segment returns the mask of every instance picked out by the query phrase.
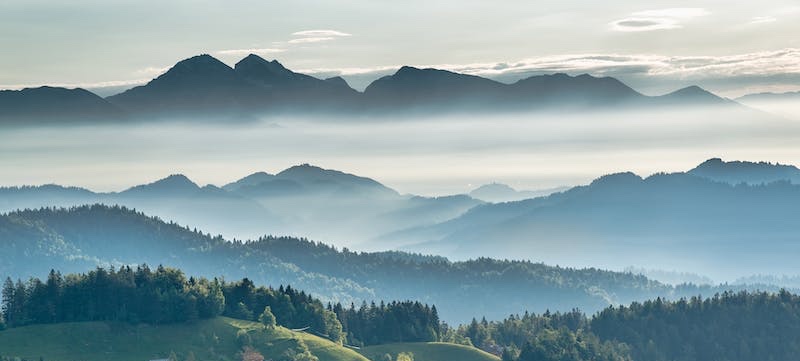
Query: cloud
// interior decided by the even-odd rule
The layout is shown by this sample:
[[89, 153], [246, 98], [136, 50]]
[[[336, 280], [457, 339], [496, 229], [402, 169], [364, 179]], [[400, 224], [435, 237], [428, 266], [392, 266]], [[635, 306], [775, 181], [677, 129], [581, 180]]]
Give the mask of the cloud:
[[108, 81], [88, 83], [70, 83], [60, 82], [41, 84], [0, 84], [0, 89], [6, 90], [18, 90], [26, 88], [33, 88], [46, 85], [47, 86], [69, 88], [97, 89], [102, 88], [132, 87], [135, 86], [142, 85], [153, 79], [134, 79], [132, 80], [128, 80]]
[[239, 49], [221, 50], [216, 52], [216, 54], [223, 55], [235, 55], [240, 56], [252, 54], [266, 55], [269, 54], [281, 53], [286, 51], [286, 49], [274, 48], [250, 48], [248, 49]]
[[610, 23], [612, 30], [623, 32], [639, 32], [661, 30], [677, 29], [682, 27], [682, 23], [694, 18], [710, 15], [710, 12], [703, 8], [667, 8], [665, 9], [660, 9], [635, 12], [628, 17], [614, 21]]
[[[779, 78], [800, 77], [800, 48], [788, 48], [779, 50], [720, 56], [673, 56], [646, 54], [566, 54], [524, 59], [514, 62], [503, 61], [482, 63], [417, 65], [422, 68], [434, 68], [497, 79], [503, 81], [513, 81], [534, 75], [561, 73], [579, 74], [586, 73], [598, 76], [610, 76], [626, 78], [645, 78], [657, 82], [665, 81], [690, 82], [712, 79], [722, 79], [736, 81], [737, 79], [762, 80], [766, 82], [776, 82]], [[374, 78], [394, 71], [406, 64], [397, 64], [372, 67], [348, 68], [319, 68], [301, 69], [300, 72], [327, 76], [354, 76], [364, 78], [370, 75]]]
[[140, 69], [135, 72], [137, 74], [145, 76], [157, 76], [162, 74], [166, 72], [171, 67], [145, 67], [147, 68]]
[[340, 37], [351, 36], [352, 34], [334, 30], [307, 30], [303, 31], [299, 31], [291, 34], [295, 36], [308, 37]]
[[778, 20], [774, 17], [770, 16], [756, 16], [758, 17], [753, 17], [749, 23], [750, 24], [762, 24], [771, 23], [776, 21]]
[[626, 18], [624, 19], [618, 20], [611, 23], [613, 29], [617, 31], [626, 32], [635, 32], [659, 30], [675, 29], [681, 27], [679, 23], [673, 19], [659, 18]]
[[297, 44], [314, 43], [328, 41], [336, 39], [333, 37], [307, 37], [305, 38], [301, 38], [293, 39], [288, 41], [289, 44]]

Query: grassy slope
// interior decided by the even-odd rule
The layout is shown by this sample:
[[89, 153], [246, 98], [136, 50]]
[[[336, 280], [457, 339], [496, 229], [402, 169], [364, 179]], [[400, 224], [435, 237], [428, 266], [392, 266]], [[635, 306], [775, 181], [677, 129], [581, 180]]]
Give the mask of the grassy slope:
[[173, 350], [182, 361], [191, 351], [198, 360], [234, 360], [239, 348], [236, 341], [236, 333], [242, 329], [247, 330], [253, 340], [253, 346], [268, 359], [276, 359], [286, 350], [295, 346], [298, 339], [302, 339], [313, 353], [322, 361], [367, 361], [363, 356], [329, 341], [309, 334], [293, 332], [283, 328], [278, 328], [267, 335], [258, 323], [220, 317], [188, 324], [153, 326], [147, 325], [133, 325], [99, 322], [67, 323], [48, 325], [35, 325], [0, 331], [0, 353], [4, 356], [16, 356], [37, 360], [41, 357], [46, 361], [145, 361], [156, 358], [166, 358]]
[[413, 353], [415, 361], [499, 361], [498, 357], [473, 347], [454, 344], [433, 342], [434, 343], [401, 343], [371, 346], [362, 348], [359, 352], [363, 355], [373, 360], [382, 360], [382, 356], [388, 353], [394, 358], [400, 352]]

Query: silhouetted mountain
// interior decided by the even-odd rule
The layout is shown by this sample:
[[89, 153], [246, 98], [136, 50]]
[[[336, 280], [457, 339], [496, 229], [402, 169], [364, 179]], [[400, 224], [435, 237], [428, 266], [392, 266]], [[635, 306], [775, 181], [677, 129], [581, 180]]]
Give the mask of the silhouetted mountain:
[[718, 96], [698, 86], [690, 86], [661, 96], [655, 97], [661, 105], [706, 106], [712, 106], [730, 104], [736, 104], [735, 102]]
[[791, 165], [783, 165], [778, 163], [737, 161], [725, 162], [719, 158], [713, 158], [704, 162], [687, 173], [707, 178], [712, 180], [734, 184], [744, 183], [753, 184], [761, 184], [770, 183], [778, 181], [788, 181], [796, 184], [800, 183], [800, 169]]
[[84, 272], [98, 266], [117, 266], [143, 263], [178, 267], [193, 275], [208, 277], [223, 277], [228, 280], [246, 277], [256, 283], [275, 286], [286, 285], [306, 290], [326, 301], [352, 302], [409, 299], [435, 304], [439, 308], [442, 319], [452, 323], [466, 322], [475, 315], [476, 306], [491, 320], [524, 309], [539, 312], [560, 310], [565, 311], [578, 307], [588, 312], [594, 312], [613, 304], [653, 298], [712, 293], [729, 288], [667, 286], [638, 275], [591, 269], [575, 269], [549, 266], [538, 263], [485, 259], [463, 262], [451, 262], [444, 258], [394, 253], [360, 253], [337, 249], [320, 243], [285, 237], [267, 237], [249, 242], [231, 242], [154, 218], [125, 208], [93, 205], [69, 209], [44, 209], [0, 214], [0, 274], [14, 278], [43, 277], [50, 267], [66, 272]]
[[397, 192], [372, 179], [342, 172], [341, 171], [325, 169], [307, 164], [300, 165], [291, 167], [275, 175], [275, 179], [281, 179], [294, 181], [306, 187], [333, 189], [337, 192], [352, 192], [365, 190], [386, 195], [398, 195]]
[[523, 101], [526, 105], [570, 107], [577, 108], [591, 106], [614, 106], [624, 103], [632, 104], [636, 100], [640, 101], [645, 97], [615, 78], [607, 77], [596, 77], [586, 74], [573, 77], [562, 73], [558, 74], [535, 76], [520, 80], [510, 86], [511, 96]]
[[[290, 96], [326, 96], [335, 98], [344, 95], [353, 95], [357, 92], [349, 87], [342, 78], [333, 78], [325, 80], [318, 79], [311, 76], [294, 72], [286, 68], [276, 60], [268, 61], [254, 54], [250, 54], [235, 65], [235, 70], [241, 77], [254, 84], [275, 92], [273, 96], [283, 97]], [[311, 101], [322, 101], [326, 99], [307, 99]]]
[[79, 117], [119, 115], [114, 106], [134, 115], [152, 118], [176, 117], [253, 119], [261, 114], [284, 112], [335, 115], [355, 115], [364, 113], [374, 116], [426, 110], [441, 112], [510, 112], [551, 110], [570, 111], [603, 108], [617, 111], [621, 105], [633, 107], [723, 105], [737, 103], [716, 96], [696, 86], [688, 87], [660, 97], [647, 97], [637, 92], [615, 78], [560, 74], [534, 76], [508, 84], [476, 76], [429, 68], [425, 69], [404, 66], [395, 73], [376, 80], [360, 93], [351, 88], [343, 78], [336, 77], [323, 80], [291, 71], [275, 60], [269, 61], [251, 53], [232, 68], [209, 55], [205, 54], [180, 61], [163, 74], [146, 84], [106, 98], [107, 102], [86, 91], [75, 89], [69, 97], [50, 87], [40, 91], [27, 89], [21, 92], [54, 93], [48, 96], [27, 96], [25, 101], [16, 101], [20, 97], [13, 92], [0, 92], [0, 104], [14, 104], [11, 111], [0, 108], [0, 116], [5, 113], [21, 117], [45, 117], [49, 115], [75, 116]]
[[181, 174], [175, 174], [149, 184], [135, 186], [125, 191], [121, 192], [121, 194], [147, 194], [153, 196], [176, 195], [182, 195], [191, 194], [200, 191], [200, 187], [185, 176]]
[[458, 218], [433, 226], [407, 230], [382, 237], [385, 242], [418, 243], [405, 249], [414, 251], [443, 254], [459, 258], [484, 256], [534, 259], [569, 265], [599, 265], [603, 267], [620, 268], [632, 265], [640, 267], [674, 269], [706, 274], [721, 279], [737, 274], [744, 275], [756, 272], [791, 273], [789, 265], [800, 246], [794, 235], [800, 232], [800, 223], [795, 215], [800, 214], [800, 187], [785, 181], [755, 186], [725, 184], [687, 173], [659, 174], [643, 179], [631, 172], [600, 177], [591, 184], [546, 197], [514, 202], [477, 206]]
[[274, 175], [263, 172], [256, 172], [241, 179], [237, 181], [227, 184], [221, 188], [231, 191], [235, 191], [243, 187], [248, 186], [255, 186], [261, 183], [268, 181], [274, 180]]
[[553, 193], [569, 189], [569, 187], [560, 187], [535, 191], [521, 190], [517, 190], [505, 184], [499, 183], [489, 183], [481, 186], [471, 191], [469, 194], [472, 198], [494, 203], [503, 202], [516, 201], [549, 195]]
[[124, 116], [119, 109], [100, 97], [82, 88], [70, 89], [44, 86], [37, 88], [28, 88], [20, 90], [6, 90], [0, 91], [0, 124], [27, 124], [76, 122], [117, 121]]
[[364, 91], [364, 97], [369, 106], [405, 108], [411, 106], [427, 106], [446, 107], [461, 106], [470, 108], [478, 106], [486, 106], [501, 98], [504, 85], [495, 81], [475, 76], [462, 74], [436, 69], [420, 69], [408, 66], [403, 66], [395, 74], [383, 77], [372, 82]]
[[167, 115], [174, 113], [181, 114], [190, 113], [202, 114], [210, 110], [221, 112], [236, 112], [241, 110], [244, 106], [252, 103], [256, 88], [245, 81], [230, 67], [209, 55], [204, 54], [180, 61], [166, 72], [145, 85], [136, 87], [119, 94], [106, 98], [111, 102], [129, 111], [159, 114], [163, 113]]

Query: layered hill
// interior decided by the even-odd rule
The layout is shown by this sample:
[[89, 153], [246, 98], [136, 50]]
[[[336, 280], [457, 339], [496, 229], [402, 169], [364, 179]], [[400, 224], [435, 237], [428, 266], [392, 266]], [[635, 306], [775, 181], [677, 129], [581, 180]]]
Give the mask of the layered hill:
[[379, 235], [414, 225], [427, 225], [453, 218], [481, 202], [466, 196], [429, 198], [401, 194], [372, 179], [310, 165], [304, 164], [286, 169], [274, 175], [263, 172], [257, 172], [222, 187], [210, 185], [201, 187], [183, 175], [177, 174], [146, 184], [135, 186], [121, 192], [99, 193], [84, 189], [52, 185], [0, 188], [0, 211], [55, 206], [66, 207], [87, 204], [125, 205], [165, 219], [231, 238], [255, 238], [267, 234], [285, 234], [352, 243], [364, 242]]
[[433, 226], [407, 230], [387, 237], [402, 242], [418, 242], [408, 250], [445, 254], [459, 258], [483, 256], [546, 260], [567, 265], [598, 265], [611, 268], [623, 268], [627, 265], [666, 269], [680, 269], [725, 279], [725, 275], [765, 272], [793, 274], [794, 270], [789, 265], [800, 244], [794, 235], [800, 230], [797, 216], [800, 212], [800, 186], [790, 183], [796, 178], [796, 168], [766, 163], [724, 162], [713, 158], [687, 173], [659, 174], [644, 178], [631, 173], [614, 174], [598, 178], [589, 185], [544, 197], [514, 202], [478, 206], [458, 218]]
[[728, 288], [683, 286], [677, 287], [667, 286], [638, 275], [593, 269], [573, 269], [523, 261], [503, 261], [484, 258], [455, 263], [442, 257], [429, 257], [399, 252], [364, 253], [342, 250], [302, 239], [267, 237], [248, 242], [233, 242], [169, 223], [121, 207], [85, 206], [72, 209], [46, 209], [15, 212], [0, 216], [0, 274], [14, 278], [42, 277], [43, 265], [67, 272], [84, 272], [97, 266], [149, 264], [178, 267], [190, 274], [210, 278], [240, 279], [246, 277], [259, 284], [276, 286], [290, 284], [328, 301], [345, 303], [378, 300], [411, 299], [439, 306], [441, 318], [452, 324], [465, 322], [475, 316], [476, 308], [490, 318], [496, 319], [521, 310], [569, 310], [576, 306], [591, 313], [613, 304], [653, 298], [657, 296], [670, 297], [714, 292]]

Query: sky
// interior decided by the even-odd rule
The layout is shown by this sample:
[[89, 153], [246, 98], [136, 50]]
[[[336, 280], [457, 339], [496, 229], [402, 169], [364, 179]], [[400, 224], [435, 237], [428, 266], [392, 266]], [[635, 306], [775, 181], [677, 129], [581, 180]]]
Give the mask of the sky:
[[18, 88], [43, 84], [90, 88], [104, 95], [150, 80], [181, 59], [208, 52], [231, 65], [249, 53], [278, 60], [291, 69], [320, 77], [342, 75], [357, 89], [403, 65], [436, 67], [510, 81], [536, 74], [559, 72], [616, 76], [643, 93], [654, 95], [696, 84], [729, 98], [755, 92], [800, 90], [800, 4], [795, 0], [733, 1], [711, 0], [687, 1], [491, 1], [386, 1], [382, 0], [304, 1], [232, 1], [72, 0], [68, 1], [4, 0], [0, 4], [0, 88]]

